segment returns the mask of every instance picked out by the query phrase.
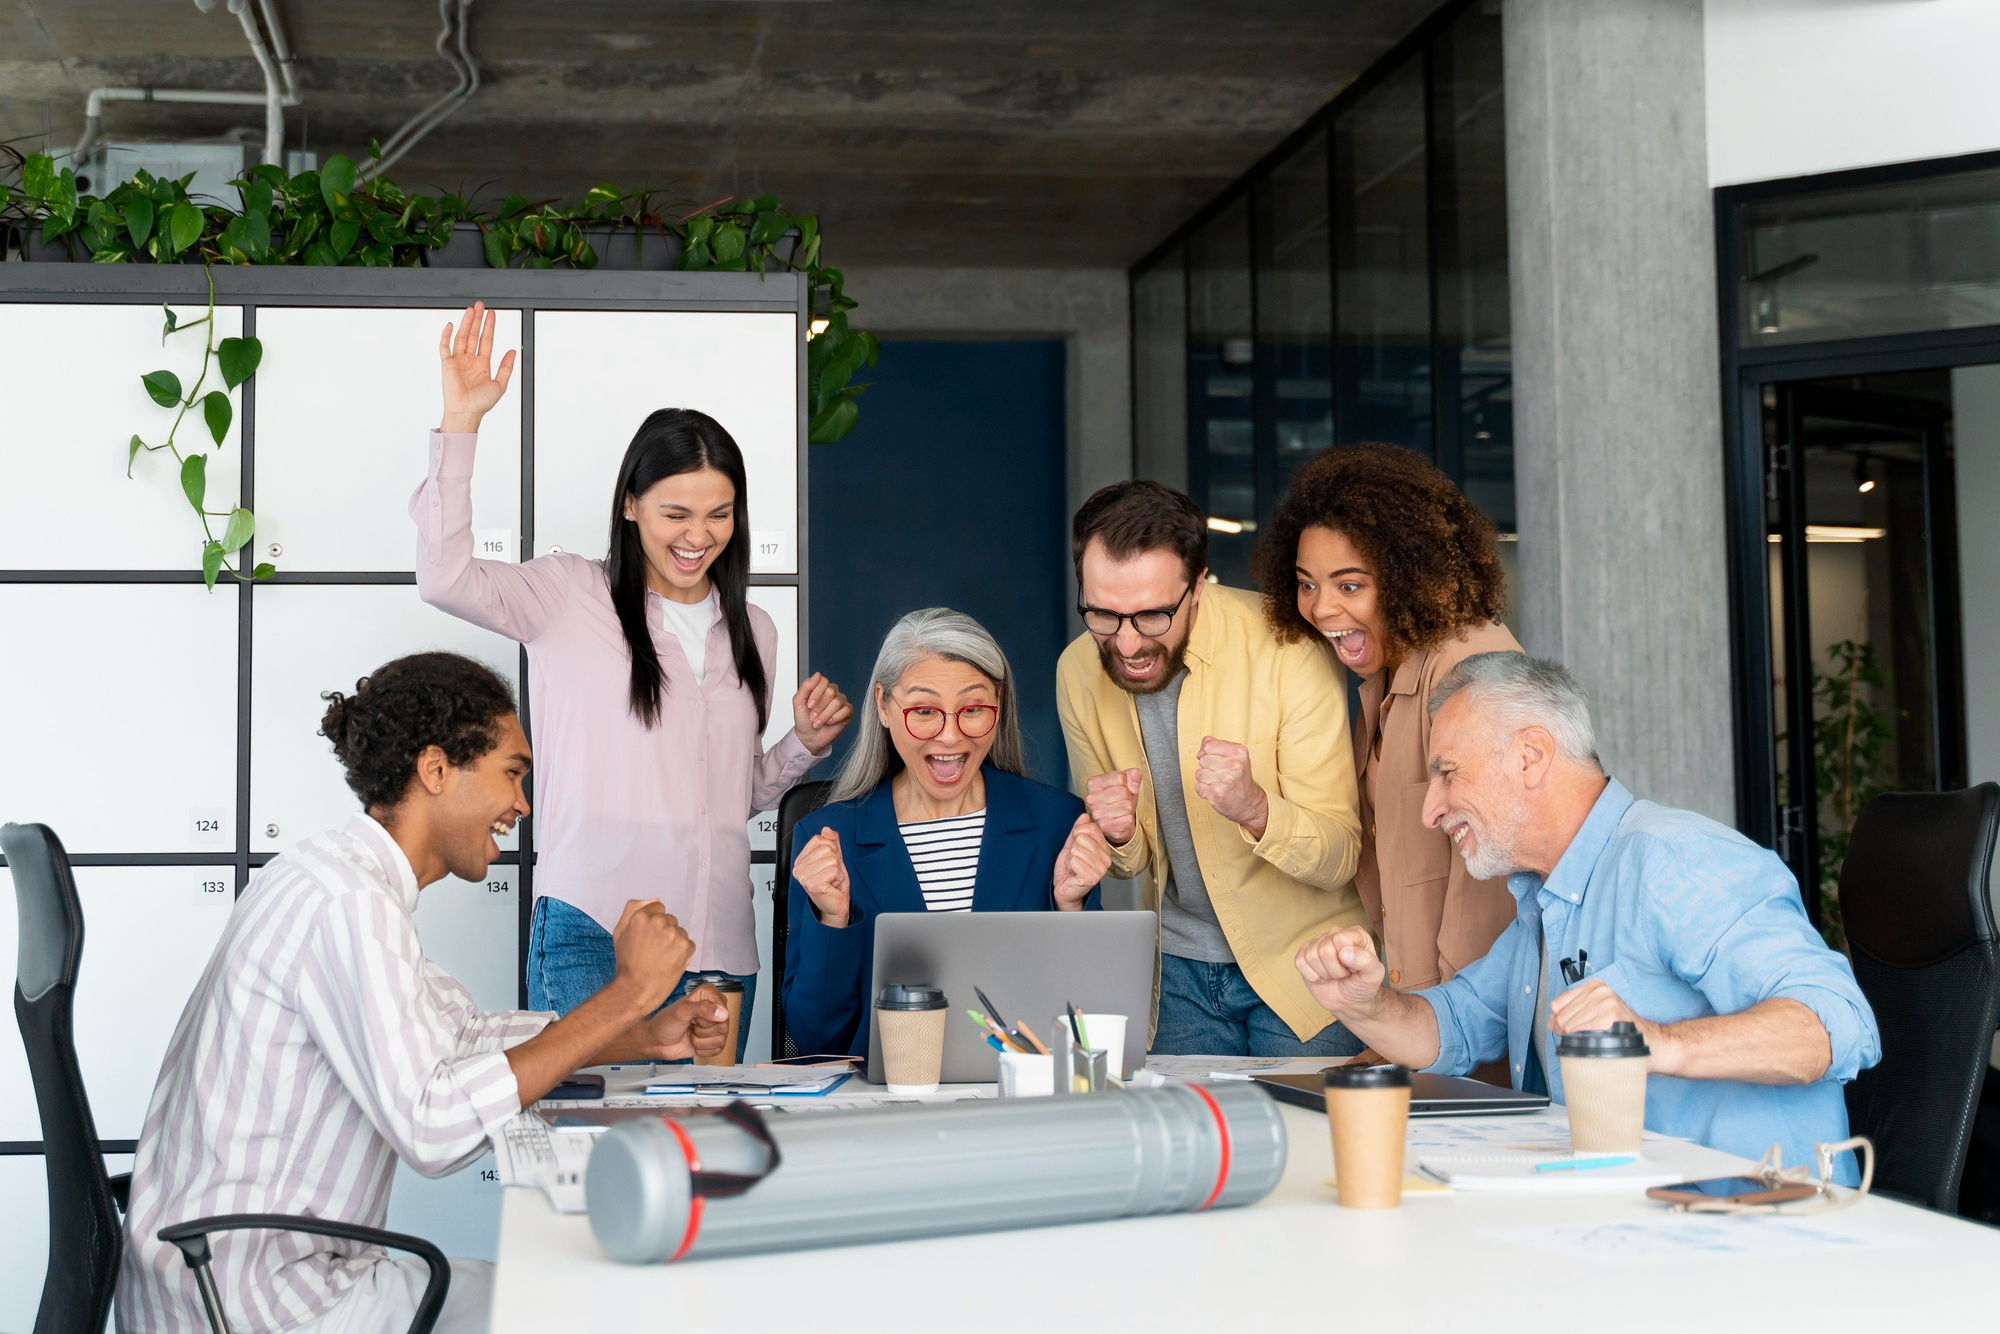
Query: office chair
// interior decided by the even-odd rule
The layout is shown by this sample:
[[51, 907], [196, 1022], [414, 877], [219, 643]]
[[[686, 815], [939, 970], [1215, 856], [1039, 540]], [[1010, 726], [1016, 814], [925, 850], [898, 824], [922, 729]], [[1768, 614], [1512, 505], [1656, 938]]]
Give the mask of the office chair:
[[2000, 786], [1987, 783], [1954, 793], [1890, 793], [1872, 800], [1857, 818], [1842, 867], [1838, 895], [1857, 982], [1873, 1008], [1882, 1038], [1883, 1059], [1845, 1089], [1852, 1133], [1869, 1136], [1876, 1148], [1875, 1189], [1954, 1214], [2000, 1007], [2000, 962], [1987, 880], [2000, 821]]
[[[0, 850], [12, 875], [19, 923], [17, 978], [14, 1001], [40, 1117], [48, 1186], [49, 1260], [33, 1334], [104, 1334], [123, 1254], [121, 1213], [127, 1206], [130, 1176], [107, 1173], [75, 1050], [72, 1011], [84, 937], [84, 919], [67, 855], [55, 834], [44, 825], [0, 824]], [[209, 1266], [208, 1232], [249, 1228], [294, 1230], [375, 1244], [419, 1254], [431, 1273], [409, 1334], [430, 1334], [449, 1287], [449, 1262], [430, 1242], [388, 1231], [315, 1218], [274, 1215], [229, 1215], [198, 1220], [163, 1229], [159, 1237], [179, 1247], [196, 1276], [212, 1334], [230, 1334]]]
[[788, 933], [789, 886], [793, 859], [793, 832], [797, 822], [824, 805], [833, 788], [832, 781], [819, 780], [802, 783], [788, 790], [781, 799], [777, 811], [776, 864], [773, 882], [773, 970], [777, 976], [772, 992], [771, 1051], [779, 1059], [801, 1055], [788, 1033], [784, 1019], [783, 996]]

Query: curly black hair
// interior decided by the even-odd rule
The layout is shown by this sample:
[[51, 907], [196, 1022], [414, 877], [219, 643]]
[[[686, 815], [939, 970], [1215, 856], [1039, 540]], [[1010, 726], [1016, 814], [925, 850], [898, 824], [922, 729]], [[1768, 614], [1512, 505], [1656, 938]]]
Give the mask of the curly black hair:
[[368, 810], [390, 809], [404, 799], [419, 756], [432, 744], [440, 747], [451, 764], [461, 767], [493, 750], [499, 743], [498, 720], [518, 711], [511, 687], [482, 663], [451, 652], [424, 652], [392, 660], [358, 681], [351, 696], [334, 690], [321, 695], [328, 704], [320, 728], [344, 767], [347, 783]]
[[1505, 609], [1505, 581], [1492, 524], [1437, 467], [1411, 450], [1396, 445], [1366, 444], [1328, 450], [1297, 471], [1257, 548], [1256, 575], [1270, 623], [1281, 640], [1296, 641], [1315, 633], [1298, 611], [1295, 564], [1300, 536], [1307, 527], [1322, 526], [1344, 535], [1371, 565], [1378, 581], [1388, 649], [1393, 658], [1430, 648], [1468, 627], [1500, 618]]

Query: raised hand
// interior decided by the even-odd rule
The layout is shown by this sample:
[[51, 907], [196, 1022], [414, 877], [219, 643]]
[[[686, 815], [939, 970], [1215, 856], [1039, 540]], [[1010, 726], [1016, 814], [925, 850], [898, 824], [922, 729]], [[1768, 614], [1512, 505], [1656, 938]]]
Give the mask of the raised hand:
[[503, 356], [496, 375], [492, 369], [492, 353], [495, 336], [496, 314], [477, 302], [465, 312], [456, 329], [448, 323], [442, 331], [439, 347], [443, 387], [443, 415], [439, 429], [448, 433], [475, 433], [484, 415], [501, 399], [511, 379], [517, 353], [510, 351]]
[[1329, 931], [1301, 945], [1294, 962], [1315, 1000], [1326, 1009], [1343, 1018], [1370, 1013], [1382, 996], [1385, 970], [1368, 930], [1360, 927], [1344, 927]]
[[1087, 780], [1085, 795], [1087, 812], [1109, 843], [1122, 846], [1130, 842], [1136, 831], [1137, 799], [1142, 780], [1141, 770], [1134, 768], [1097, 775]]
[[1242, 827], [1254, 838], [1262, 838], [1268, 815], [1268, 796], [1254, 780], [1248, 749], [1244, 745], [1205, 736], [1197, 753], [1196, 793], [1211, 804], [1218, 813]]
[[849, 878], [844, 863], [838, 834], [832, 828], [825, 828], [808, 842], [795, 860], [792, 874], [805, 890], [818, 913], [822, 924], [834, 928], [844, 928], [850, 920]]
[[678, 983], [694, 953], [694, 944], [672, 915], [666, 913], [659, 900], [629, 900], [613, 933], [615, 965], [614, 985], [622, 985], [634, 993], [640, 1012], [649, 1014], [664, 1002]]
[[824, 753], [845, 728], [853, 713], [850, 702], [837, 686], [820, 673], [815, 673], [800, 686], [793, 699], [796, 732], [801, 742], [815, 755]]
[[1110, 844], [1087, 812], [1079, 816], [1055, 862], [1053, 893], [1056, 909], [1068, 911], [1081, 910], [1088, 895], [1110, 869], [1112, 862]]

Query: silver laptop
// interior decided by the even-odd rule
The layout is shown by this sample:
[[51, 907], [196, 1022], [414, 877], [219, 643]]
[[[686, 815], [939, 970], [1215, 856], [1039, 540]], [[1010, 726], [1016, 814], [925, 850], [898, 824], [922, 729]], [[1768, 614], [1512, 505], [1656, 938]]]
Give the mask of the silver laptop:
[[991, 1082], [996, 1078], [997, 1055], [965, 1010], [985, 1010], [974, 991], [981, 988], [1008, 1024], [1024, 1023], [1044, 1043], [1051, 1042], [1050, 1020], [1074, 1003], [1079, 1013], [1126, 1014], [1124, 1069], [1135, 1072], [1143, 1063], [1153, 1006], [1157, 919], [1152, 911], [886, 913], [875, 918], [873, 973], [867, 998], [871, 1027], [867, 1079], [882, 1084], [881, 1040], [872, 1000], [888, 982], [933, 985], [943, 989], [948, 1005], [941, 1080], [945, 1082]]

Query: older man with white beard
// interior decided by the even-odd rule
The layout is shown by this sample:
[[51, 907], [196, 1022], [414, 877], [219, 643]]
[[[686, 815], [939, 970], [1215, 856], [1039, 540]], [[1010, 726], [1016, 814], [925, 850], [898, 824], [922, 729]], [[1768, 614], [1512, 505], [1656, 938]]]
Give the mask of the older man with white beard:
[[[1315, 998], [1388, 1059], [1440, 1073], [1460, 1074], [1504, 1054], [1516, 1087], [1564, 1100], [1552, 1036], [1634, 1022], [1650, 1047], [1646, 1126], [1755, 1159], [1776, 1141], [1788, 1162], [1813, 1162], [1813, 1145], [1848, 1137], [1842, 1084], [1880, 1059], [1880, 1034], [1846, 960], [1826, 947], [1805, 917], [1795, 880], [1775, 855], [1706, 817], [1637, 800], [1599, 765], [1585, 692], [1561, 665], [1509, 652], [1470, 656], [1439, 682], [1427, 705], [1433, 717], [1425, 821], [1449, 834], [1474, 877], [1508, 876], [1518, 915], [1486, 955], [1440, 986], [1405, 994], [1385, 986], [1383, 964], [1366, 929], [1330, 930], [1301, 947], [1294, 961]], [[1846, 1158], [1838, 1176], [1853, 1182], [1855, 1166]]]

